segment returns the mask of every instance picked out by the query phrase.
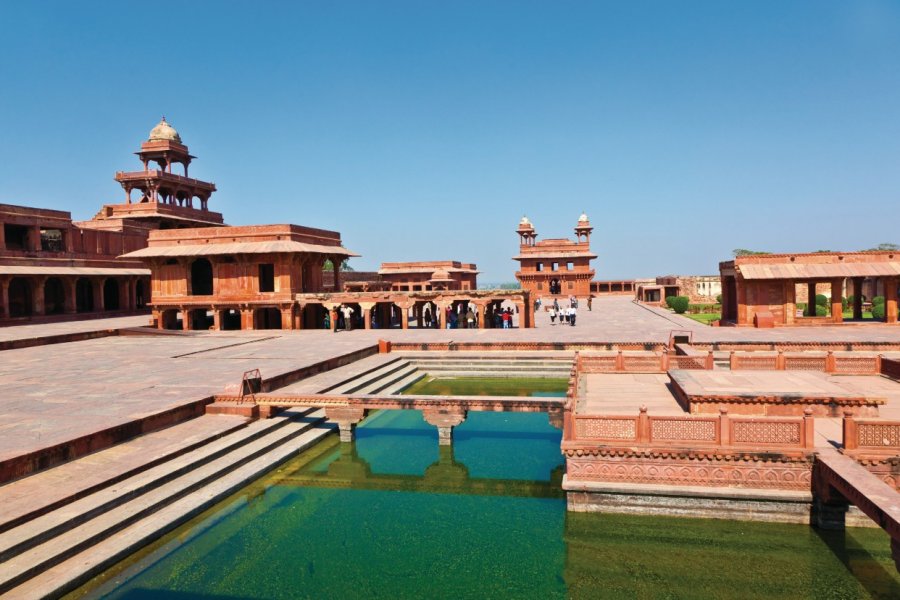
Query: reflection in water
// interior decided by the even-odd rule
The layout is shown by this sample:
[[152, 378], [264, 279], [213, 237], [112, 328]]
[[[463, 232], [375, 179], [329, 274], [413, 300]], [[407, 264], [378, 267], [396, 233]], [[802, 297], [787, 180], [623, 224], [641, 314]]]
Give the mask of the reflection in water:
[[803, 526], [631, 516], [566, 513], [559, 482], [562, 475], [559, 432], [549, 425], [545, 414], [473, 413], [460, 428], [452, 447], [438, 447], [436, 431], [414, 411], [384, 411], [361, 424], [355, 444], [340, 444], [334, 435], [94, 582], [90, 596], [117, 598], [565, 598], [832, 598], [900, 597], [886, 534], [879, 530], [852, 530], [841, 559], [813, 529]]

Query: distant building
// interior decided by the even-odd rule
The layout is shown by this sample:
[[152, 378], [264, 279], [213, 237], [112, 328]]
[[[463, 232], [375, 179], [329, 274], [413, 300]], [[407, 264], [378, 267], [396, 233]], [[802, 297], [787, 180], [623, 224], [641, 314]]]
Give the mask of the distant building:
[[[852, 288], [854, 297], [852, 309], [854, 320], [860, 320], [863, 315], [862, 297], [865, 293], [865, 287], [884, 290], [886, 323], [896, 323], [898, 319], [898, 285], [900, 281], [900, 253], [893, 251], [848, 253], [826, 252], [806, 254], [773, 254], [744, 256], [720, 263], [723, 301], [723, 322], [740, 326], [768, 326], [833, 324], [843, 322], [842, 292]], [[809, 302], [805, 312], [797, 312], [798, 297], [802, 294], [808, 299], [814, 298], [823, 283], [830, 287], [827, 316], [816, 317], [814, 302]]]
[[477, 268], [475, 264], [456, 261], [423, 261], [421, 262], [388, 262], [382, 263], [378, 273], [382, 280], [390, 284], [390, 290], [397, 291], [463, 290], [477, 290]]
[[692, 304], [703, 304], [716, 303], [718, 294], [721, 294], [721, 281], [718, 276], [708, 275], [669, 275], [655, 278], [655, 280], [636, 280], [636, 290], [635, 295], [638, 301], [654, 304], [664, 304], [667, 297], [672, 296], [687, 296]]
[[586, 297], [591, 295], [591, 283], [595, 273], [589, 262], [598, 257], [590, 251], [590, 235], [593, 229], [586, 214], [581, 214], [575, 229], [576, 241], [565, 239], [548, 239], [537, 241], [536, 230], [527, 217], [523, 217], [517, 229], [520, 239], [519, 254], [513, 258], [521, 264], [515, 275], [523, 290], [528, 291], [532, 297], [553, 296], [566, 296]]

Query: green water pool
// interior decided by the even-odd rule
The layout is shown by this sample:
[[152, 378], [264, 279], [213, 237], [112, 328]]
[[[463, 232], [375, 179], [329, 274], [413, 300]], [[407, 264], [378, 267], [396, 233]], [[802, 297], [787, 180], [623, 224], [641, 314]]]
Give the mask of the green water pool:
[[72, 597], [144, 599], [279, 598], [888, 598], [900, 598], [900, 580], [894, 568], [887, 535], [879, 529], [849, 529], [845, 532], [821, 532], [807, 526], [657, 517], [567, 513], [560, 483], [563, 472], [559, 431], [550, 426], [546, 415], [538, 413], [472, 413], [454, 433], [454, 447], [438, 447], [436, 431], [415, 411], [386, 411], [374, 414], [359, 426], [355, 443], [341, 445], [333, 435], [79, 590]]
[[491, 377], [461, 377], [445, 378], [426, 376], [403, 390], [400, 394], [413, 395], [465, 395], [472, 396], [479, 395], [502, 396], [548, 396], [561, 397], [565, 396], [568, 384], [568, 380], [564, 378], [513, 378]]

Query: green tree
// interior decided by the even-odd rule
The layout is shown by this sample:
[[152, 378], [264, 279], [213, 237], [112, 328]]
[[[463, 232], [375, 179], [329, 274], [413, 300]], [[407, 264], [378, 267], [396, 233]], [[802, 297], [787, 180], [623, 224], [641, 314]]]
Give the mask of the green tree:
[[749, 249], [738, 248], [733, 250], [733, 253], [735, 257], [770, 254], [770, 252], [749, 250]]
[[[354, 270], [349, 264], [349, 259], [345, 259], [341, 264], [341, 271], [346, 272], [353, 272]], [[326, 260], [323, 266], [323, 271], [334, 271], [334, 266], [331, 260]]]
[[900, 251], [900, 245], [892, 243], [881, 243], [874, 247], [864, 251]]

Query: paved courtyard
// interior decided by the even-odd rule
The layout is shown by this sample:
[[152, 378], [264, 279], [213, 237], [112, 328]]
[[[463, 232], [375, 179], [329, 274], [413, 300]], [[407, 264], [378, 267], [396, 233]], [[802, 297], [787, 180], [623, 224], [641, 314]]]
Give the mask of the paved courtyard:
[[[0, 460], [204, 398], [239, 380], [244, 371], [259, 367], [266, 378], [369, 346], [381, 338], [397, 341], [605, 341], [666, 341], [672, 329], [691, 329], [696, 341], [734, 340], [877, 341], [900, 342], [900, 327], [852, 326], [761, 330], [708, 327], [685, 318], [639, 305], [624, 297], [597, 298], [591, 312], [582, 305], [576, 327], [558, 324], [551, 326], [547, 312], [538, 313], [536, 329], [435, 330], [427, 329], [354, 331], [333, 333], [325, 330], [287, 331], [207, 332], [139, 337], [122, 336], [4, 351], [0, 355]], [[98, 330], [145, 324], [147, 317], [123, 318], [1, 328], [0, 340]], [[621, 393], [641, 396], [653, 404], [652, 395], [640, 386], [660, 387], [660, 383], [633, 379]]]

